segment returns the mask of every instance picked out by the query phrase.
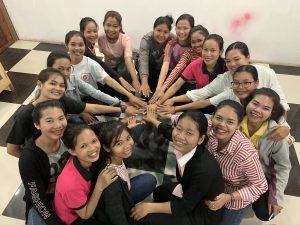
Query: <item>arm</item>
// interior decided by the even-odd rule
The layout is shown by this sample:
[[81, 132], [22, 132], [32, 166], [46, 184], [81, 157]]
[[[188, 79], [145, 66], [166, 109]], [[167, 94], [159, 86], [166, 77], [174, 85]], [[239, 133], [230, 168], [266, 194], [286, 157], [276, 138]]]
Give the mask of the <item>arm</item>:
[[110, 77], [108, 76], [104, 78], [104, 80], [107, 84], [107, 85], [111, 87], [120, 93], [126, 96], [132, 104], [140, 106], [145, 106], [146, 104], [146, 103], [129, 92], [124, 88], [117, 82], [113, 79]]
[[131, 217], [132, 217], [136, 220], [140, 220], [141, 219], [150, 213], [157, 213], [172, 214], [171, 209], [170, 202], [165, 202], [161, 203], [140, 203], [135, 206], [132, 210]]
[[25, 190], [25, 195], [35, 209], [39, 215], [45, 222], [46, 224], [53, 225], [60, 225], [64, 224], [59, 218], [54, 211], [52, 207], [52, 204], [46, 194], [47, 187], [45, 187], [42, 177], [42, 172], [40, 166], [37, 165], [40, 159], [36, 157], [36, 156], [32, 154], [28, 154], [28, 150], [23, 150], [26, 151], [22, 155], [19, 161], [19, 170], [21, 177]]
[[118, 105], [120, 101], [119, 100], [118, 98], [114, 97], [111, 96], [101, 91], [94, 88], [94, 87], [87, 83], [81, 80], [82, 79], [75, 78], [78, 84], [78, 87], [79, 91], [85, 95], [90, 96], [102, 102], [106, 103], [110, 105]]
[[[98, 176], [96, 184], [91, 196], [90, 197], [87, 203], [84, 207], [80, 209], [74, 211], [83, 219], [88, 219], [93, 215], [95, 210], [97, 206], [102, 193], [105, 188], [107, 187], [118, 178], [118, 177], [115, 170], [113, 169], [104, 169]], [[66, 193], [69, 194], [75, 194], [73, 193]], [[75, 196], [73, 195], [73, 197], [77, 197]]]
[[169, 88], [160, 101], [162, 103], [163, 103], [168, 99], [174, 95], [182, 86], [186, 82], [183, 78], [179, 77], [181, 78], [178, 78], [176, 82]]
[[136, 91], [139, 91], [140, 87], [140, 83], [137, 75], [133, 64], [132, 59], [131, 57], [124, 57], [126, 67], [131, 76], [132, 82], [132, 84]]

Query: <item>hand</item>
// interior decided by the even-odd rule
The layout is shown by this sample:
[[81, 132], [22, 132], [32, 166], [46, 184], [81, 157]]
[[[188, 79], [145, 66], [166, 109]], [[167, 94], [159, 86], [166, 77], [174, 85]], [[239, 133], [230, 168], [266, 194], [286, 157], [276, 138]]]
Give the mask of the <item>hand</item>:
[[231, 196], [229, 194], [221, 193], [221, 194], [215, 197], [214, 201], [206, 200], [205, 203], [208, 207], [210, 210], [214, 211], [218, 210], [223, 207], [226, 203], [231, 201]]
[[106, 168], [101, 171], [101, 172], [98, 176], [95, 187], [96, 188], [101, 192], [112, 183], [118, 178], [117, 174], [114, 168]]
[[152, 93], [150, 88], [148, 84], [149, 83], [144, 82], [143, 84], [142, 82], [139, 92], [141, 93], [146, 97], [150, 97], [150, 93]]
[[144, 113], [143, 120], [150, 123], [155, 123], [153, 122], [157, 121], [156, 114], [156, 112], [154, 108], [150, 106], [148, 106], [146, 112], [146, 113], [145, 115]]
[[132, 79], [132, 85], [136, 91], [137, 92], [139, 92], [141, 85], [138, 79], [134, 79], [133, 81]]
[[282, 212], [280, 211], [284, 208], [278, 205], [274, 205], [268, 204], [269, 214], [271, 214], [273, 212], [274, 217], [278, 215], [278, 214]]
[[139, 107], [144, 107], [148, 104], [142, 99], [137, 97], [132, 94], [129, 96], [129, 100], [132, 105]]
[[172, 106], [160, 105], [159, 107], [158, 105], [158, 110], [156, 111], [170, 114], [174, 114], [176, 113], [175, 108], [176, 107]]
[[93, 123], [97, 121], [93, 116], [94, 115], [92, 115], [88, 113], [80, 113], [80, 117], [84, 120], [85, 123], [89, 124]]
[[290, 130], [288, 126], [284, 125], [277, 125], [279, 126], [275, 126], [268, 130], [272, 131], [268, 137], [267, 140], [277, 141], [281, 140], [289, 135]]
[[135, 92], [134, 86], [133, 88], [130, 84], [131, 83], [129, 83], [123, 78], [121, 79], [119, 79], [120, 84], [129, 92]]
[[131, 218], [132, 216], [135, 220], [139, 220], [141, 219], [150, 213], [151, 213], [151, 205], [154, 203], [140, 203], [136, 205], [134, 205], [136, 206], [131, 209]]
[[171, 98], [169, 99], [164, 102], [163, 101], [163, 105], [169, 106], [173, 106], [175, 102], [174, 102], [173, 98]]
[[157, 112], [157, 115], [159, 115], [161, 119], [167, 119], [171, 120], [172, 114], [171, 114], [167, 112]]
[[140, 111], [134, 106], [128, 106], [125, 111], [125, 114], [129, 116], [136, 116], [136, 114]]
[[161, 99], [162, 98], [164, 94], [164, 90], [162, 89], [157, 89], [150, 100], [150, 104], [155, 103]]

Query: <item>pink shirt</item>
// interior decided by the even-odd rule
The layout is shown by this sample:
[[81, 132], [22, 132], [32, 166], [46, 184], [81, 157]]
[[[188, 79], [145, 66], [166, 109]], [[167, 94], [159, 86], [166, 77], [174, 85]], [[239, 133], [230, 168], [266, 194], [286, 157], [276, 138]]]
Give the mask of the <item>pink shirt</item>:
[[100, 52], [104, 53], [105, 62], [113, 68], [116, 68], [122, 62], [123, 62], [125, 57], [132, 57], [132, 49], [130, 39], [126, 34], [120, 33], [119, 36], [118, 40], [114, 43], [110, 43], [107, 39], [106, 35], [103, 31], [99, 33], [98, 43]]
[[92, 174], [81, 166], [77, 158], [70, 157], [67, 163], [61, 173], [58, 177], [56, 184], [55, 194], [54, 201], [54, 208], [57, 214], [64, 223], [70, 224], [76, 220], [79, 216], [73, 210], [82, 208], [86, 205], [91, 189], [91, 182]]
[[203, 66], [203, 60], [202, 58], [198, 58], [188, 65], [186, 69], [182, 72], [182, 77], [183, 79], [188, 81], [191, 80], [195, 80], [196, 82], [196, 87], [197, 89], [201, 88], [205, 86], [209, 83], [209, 75], [204, 73], [203, 72], [202, 64]]
[[268, 190], [267, 182], [260, 163], [257, 151], [251, 142], [238, 130], [234, 133], [227, 147], [219, 151], [217, 149], [218, 145], [218, 141], [214, 134], [213, 130], [211, 128], [211, 122], [210, 120], [208, 130], [208, 149], [218, 162], [221, 169], [224, 180], [225, 188], [225, 193], [229, 194], [238, 191], [242, 199], [234, 201], [225, 204], [225, 207], [229, 209], [241, 209], [252, 203], [259, 198], [260, 195]]

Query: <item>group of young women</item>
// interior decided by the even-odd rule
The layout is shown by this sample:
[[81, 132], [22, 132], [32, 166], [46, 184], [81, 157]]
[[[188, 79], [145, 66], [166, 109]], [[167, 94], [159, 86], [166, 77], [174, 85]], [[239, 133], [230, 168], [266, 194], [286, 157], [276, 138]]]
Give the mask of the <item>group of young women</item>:
[[[207, 224], [238, 225], [251, 205], [257, 217], [264, 221], [269, 220], [280, 213], [283, 207], [283, 198], [290, 171], [289, 146], [293, 140], [289, 133], [290, 128], [285, 119], [289, 107], [273, 70], [263, 66], [251, 65], [248, 47], [244, 42], [234, 42], [225, 50], [225, 59], [222, 58], [224, 40], [219, 34], [210, 34], [206, 28], [200, 25], [194, 26], [194, 17], [188, 14], [181, 15], [175, 22], [176, 35], [171, 33], [173, 19], [169, 16], [161, 16], [155, 20], [153, 30], [145, 35], [141, 41], [139, 55], [133, 64], [130, 38], [123, 32], [121, 15], [115, 11], [107, 11], [103, 22], [104, 32], [98, 33], [98, 25], [94, 19], [85, 16], [80, 22], [80, 31], [70, 31], [66, 34], [65, 43], [68, 52], [53, 51], [47, 59], [47, 68], [39, 73], [35, 99], [18, 112], [7, 140], [7, 153], [20, 158], [19, 163], [20, 174], [25, 188], [26, 214], [27, 224], [181, 224]], [[107, 113], [124, 113], [130, 116], [142, 112], [144, 121], [154, 125], [160, 133], [173, 142], [176, 159], [176, 181], [156, 187], [156, 180], [153, 175], [146, 173], [130, 178], [123, 159], [131, 157], [137, 132], [143, 129], [144, 124], [137, 125], [135, 117], [129, 117], [126, 124], [120, 121], [97, 122], [95, 115]], [[98, 41], [99, 50], [104, 54], [104, 62], [95, 55], [95, 45]], [[172, 121], [171, 125], [157, 120], [157, 114]], [[140, 202], [153, 192], [153, 202]]]

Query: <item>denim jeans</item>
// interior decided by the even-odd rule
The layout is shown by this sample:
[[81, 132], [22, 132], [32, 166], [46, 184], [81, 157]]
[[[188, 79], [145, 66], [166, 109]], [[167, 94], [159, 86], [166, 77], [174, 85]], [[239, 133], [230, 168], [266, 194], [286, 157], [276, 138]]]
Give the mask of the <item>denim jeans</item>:
[[28, 214], [27, 225], [46, 225], [46, 224], [42, 218], [40, 216], [36, 210], [32, 207], [32, 209], [31, 207]]
[[239, 225], [241, 222], [245, 214], [250, 206], [251, 205], [249, 205], [244, 208], [236, 210], [230, 209], [225, 208], [223, 216], [223, 221], [222, 219], [221, 225]]
[[141, 202], [143, 200], [153, 192], [156, 186], [157, 182], [155, 177], [154, 175], [145, 173], [146, 174], [141, 174], [134, 177], [130, 179], [131, 186], [130, 193], [131, 196], [135, 203]]

